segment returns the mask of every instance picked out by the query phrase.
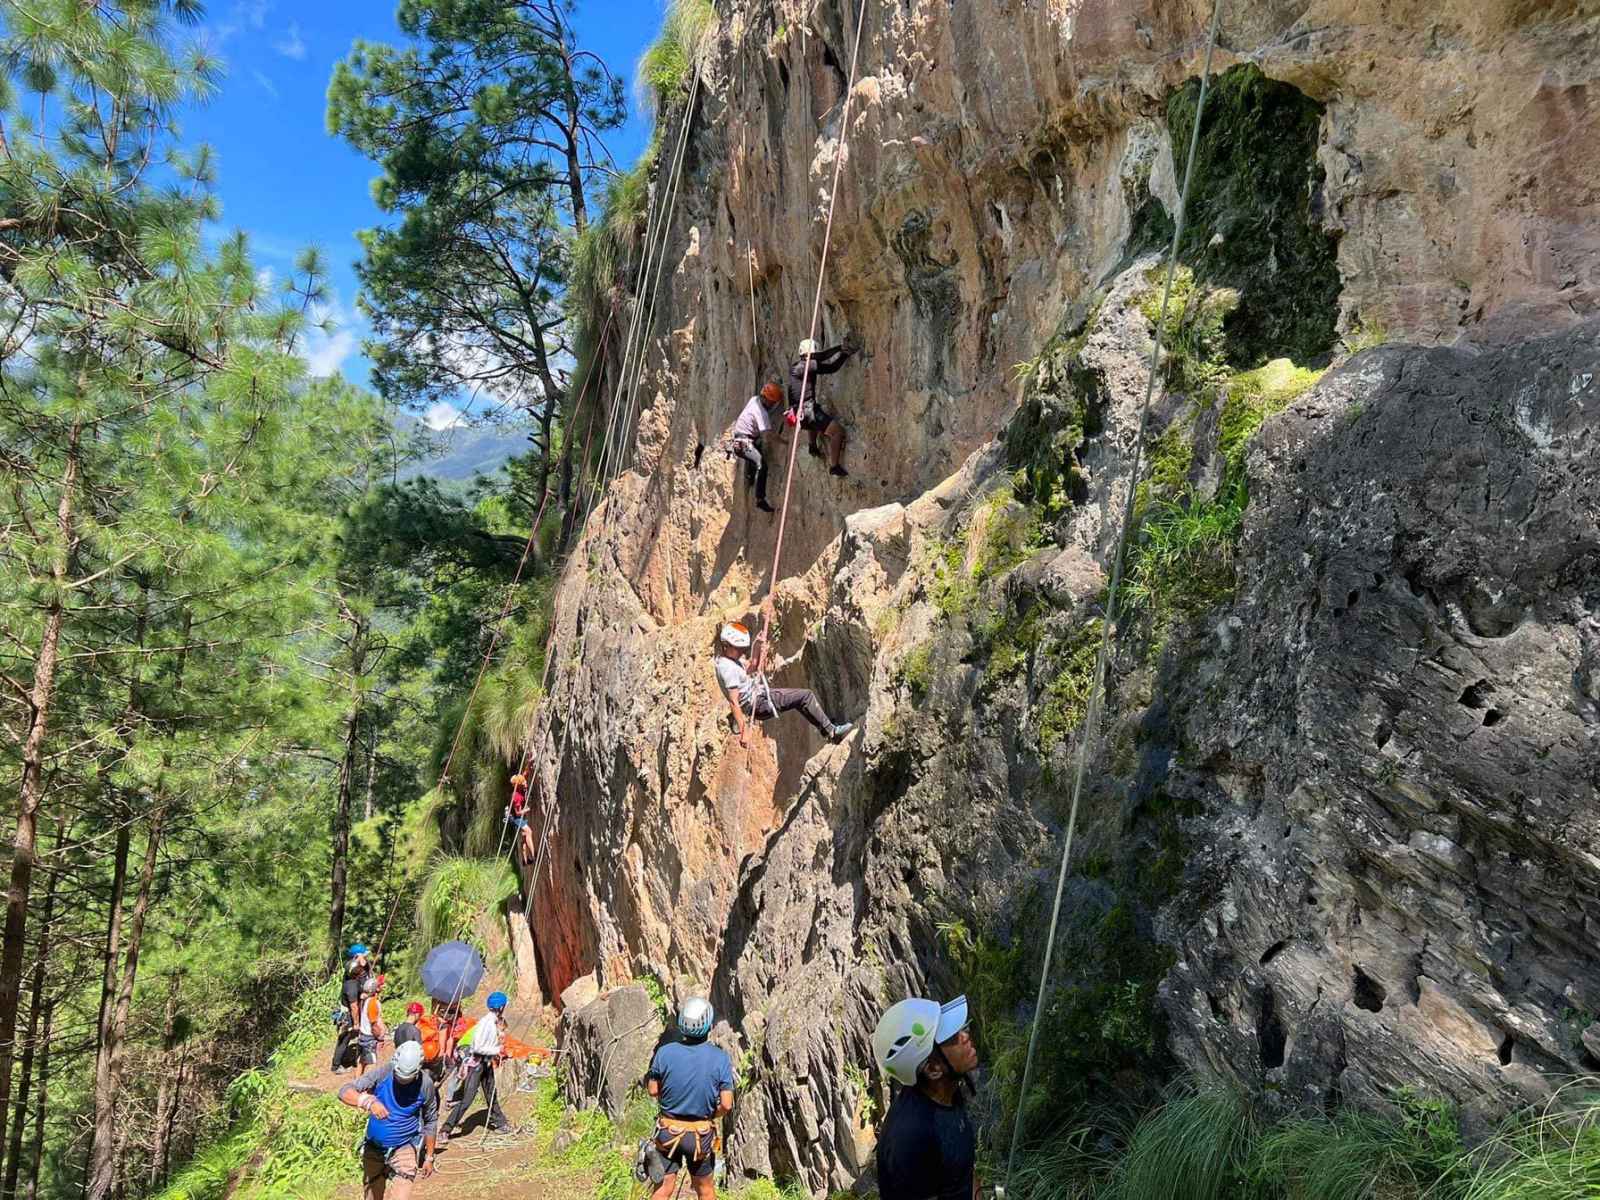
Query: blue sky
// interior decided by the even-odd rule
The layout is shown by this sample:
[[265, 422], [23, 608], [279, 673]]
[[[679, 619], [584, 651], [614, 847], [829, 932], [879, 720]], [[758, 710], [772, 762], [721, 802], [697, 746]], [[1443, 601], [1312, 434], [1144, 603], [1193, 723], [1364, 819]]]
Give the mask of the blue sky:
[[[258, 265], [283, 276], [300, 248], [313, 243], [327, 252], [333, 290], [331, 315], [340, 328], [330, 336], [316, 335], [307, 352], [312, 370], [319, 375], [342, 370], [353, 382], [366, 383], [368, 372], [359, 347], [366, 332], [355, 309], [357, 231], [384, 221], [369, 194], [375, 166], [325, 132], [325, 91], [334, 66], [356, 39], [398, 42], [394, 0], [210, 0], [203, 37], [224, 56], [229, 73], [220, 94], [207, 105], [184, 115], [181, 124], [184, 144], [210, 143], [218, 153], [224, 228], [248, 231]], [[633, 66], [661, 25], [661, 0], [579, 0], [575, 21], [584, 47], [598, 52], [627, 83], [631, 105]], [[648, 125], [636, 112], [610, 142], [618, 161], [630, 165], [645, 144]]]

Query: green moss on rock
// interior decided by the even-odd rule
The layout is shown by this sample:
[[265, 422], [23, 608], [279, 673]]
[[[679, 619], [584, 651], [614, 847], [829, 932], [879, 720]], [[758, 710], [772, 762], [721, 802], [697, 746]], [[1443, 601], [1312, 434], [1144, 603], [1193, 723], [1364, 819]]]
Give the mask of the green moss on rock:
[[[1249, 368], [1284, 353], [1298, 361], [1316, 361], [1335, 348], [1339, 283], [1335, 237], [1321, 230], [1318, 209], [1323, 174], [1316, 155], [1323, 107], [1291, 85], [1268, 79], [1254, 64], [1241, 64], [1218, 76], [1211, 85], [1196, 154], [1186, 230], [1179, 255], [1202, 282], [1238, 289], [1239, 303], [1225, 321], [1229, 363]], [[1194, 79], [1171, 95], [1166, 109], [1172, 145], [1181, 159], [1193, 130], [1199, 83]]]

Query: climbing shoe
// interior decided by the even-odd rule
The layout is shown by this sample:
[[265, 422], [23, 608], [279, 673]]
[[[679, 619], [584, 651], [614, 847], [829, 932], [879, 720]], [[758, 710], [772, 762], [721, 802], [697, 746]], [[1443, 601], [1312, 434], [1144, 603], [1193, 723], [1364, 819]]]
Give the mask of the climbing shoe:
[[776, 512], [776, 509], [765, 500], [757, 500], [756, 507], [760, 510], [769, 514]]
[[848, 471], [841, 466], [835, 466], [830, 468], [830, 475], [842, 478], [848, 477]]
[[837, 743], [843, 741], [853, 731], [855, 727], [854, 723], [848, 722], [834, 725], [830, 735], [830, 742]]

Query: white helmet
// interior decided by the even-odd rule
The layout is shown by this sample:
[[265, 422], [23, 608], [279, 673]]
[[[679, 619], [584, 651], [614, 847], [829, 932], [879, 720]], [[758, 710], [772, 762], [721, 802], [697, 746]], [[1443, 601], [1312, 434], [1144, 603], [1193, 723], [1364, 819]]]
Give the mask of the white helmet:
[[392, 1067], [394, 1078], [401, 1082], [408, 1082], [416, 1078], [422, 1069], [423, 1057], [423, 1049], [420, 1043], [415, 1041], [408, 1041], [398, 1046], [393, 1056]]
[[708, 1037], [714, 1022], [714, 1012], [710, 1003], [704, 998], [696, 996], [686, 1000], [679, 1011], [677, 1021], [680, 1031], [685, 1037], [696, 1039]]
[[721, 630], [721, 640], [727, 645], [741, 649], [748, 649], [751, 644], [751, 635], [749, 629], [741, 623], [733, 622], [724, 625]]
[[923, 998], [909, 998], [899, 1002], [886, 1011], [875, 1029], [872, 1039], [874, 1058], [892, 1078], [907, 1086], [915, 1085], [919, 1068], [930, 1056], [936, 1046], [947, 1041], [965, 1028], [968, 1022], [968, 1008], [965, 996], [960, 996], [944, 1005]]
[[810, 338], [806, 338], [801, 341], [798, 348], [798, 356], [813, 355], [817, 353], [818, 349], [816, 342]]

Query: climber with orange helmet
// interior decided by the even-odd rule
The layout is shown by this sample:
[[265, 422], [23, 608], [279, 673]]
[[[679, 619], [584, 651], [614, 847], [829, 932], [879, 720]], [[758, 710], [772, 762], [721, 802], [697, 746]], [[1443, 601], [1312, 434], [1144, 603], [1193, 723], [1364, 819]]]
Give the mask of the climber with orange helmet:
[[[852, 723], [834, 723], [827, 715], [814, 692], [808, 689], [775, 688], [768, 685], [762, 661], [752, 662], [748, 671], [743, 661], [752, 644], [751, 632], [743, 623], [734, 622], [721, 626], [714, 666], [718, 682], [730, 705], [741, 746], [748, 746], [748, 717], [764, 721], [795, 709], [829, 741], [840, 742], [855, 728]], [[774, 663], [772, 670], [779, 670], [791, 663], [792, 659]]]
[[821, 351], [812, 339], [808, 338], [799, 343], [797, 356], [789, 367], [788, 398], [791, 420], [797, 413], [800, 426], [810, 434], [809, 451], [813, 457], [823, 456], [818, 437], [827, 439], [830, 474], [844, 478], [849, 473], [840, 465], [846, 437], [845, 430], [835, 416], [823, 408], [817, 397], [817, 376], [838, 372], [859, 348], [840, 345]]
[[526, 790], [527, 780], [525, 775], [519, 772], [511, 777], [513, 791], [506, 810], [505, 819], [513, 828], [520, 843], [522, 861], [527, 865], [531, 865], [535, 857], [535, 840], [527, 814], [528, 803]]
[[[737, 418], [732, 431], [731, 454], [745, 463], [746, 487], [754, 485], [757, 508], [770, 514], [776, 510], [767, 501], [768, 464], [763, 449], [763, 439], [773, 428], [770, 413], [783, 399], [783, 391], [775, 381], [768, 381], [759, 394], [749, 399]], [[781, 438], [780, 430], [773, 436]]]
[[968, 1077], [978, 1064], [978, 1054], [967, 1030], [968, 1008], [964, 995], [941, 1006], [935, 1001], [915, 997], [900, 1001], [885, 1012], [871, 1037], [874, 1058], [887, 1075], [902, 1085], [892, 1103], [876, 1145], [880, 1200], [972, 1200], [976, 1195], [976, 1129], [965, 1105]]

